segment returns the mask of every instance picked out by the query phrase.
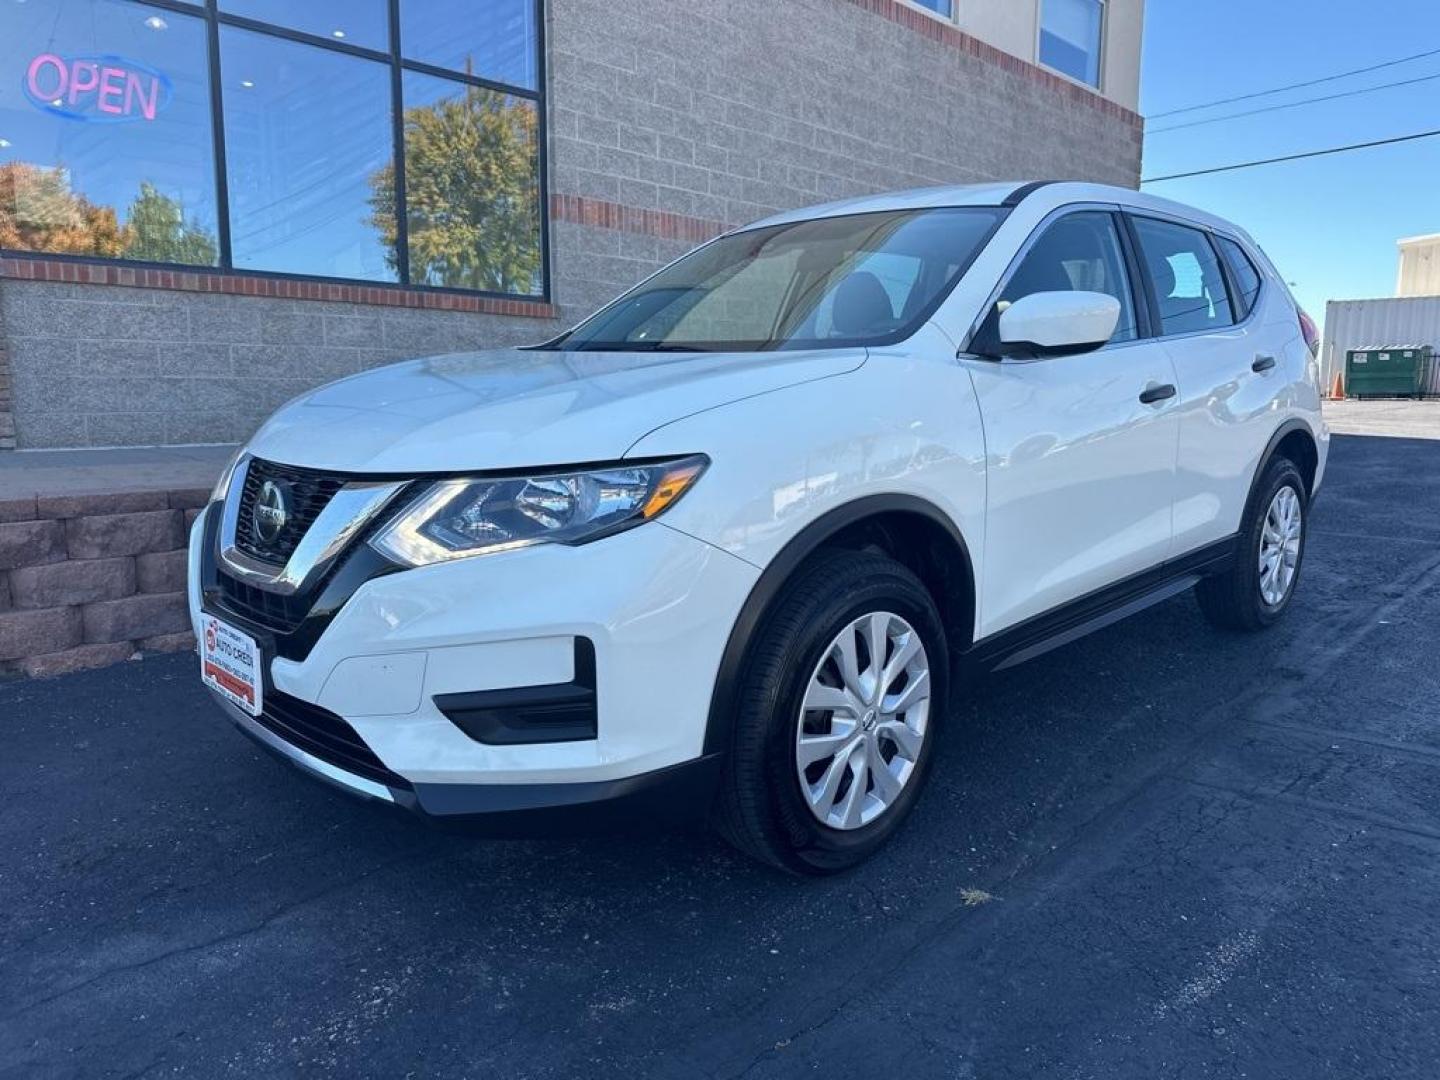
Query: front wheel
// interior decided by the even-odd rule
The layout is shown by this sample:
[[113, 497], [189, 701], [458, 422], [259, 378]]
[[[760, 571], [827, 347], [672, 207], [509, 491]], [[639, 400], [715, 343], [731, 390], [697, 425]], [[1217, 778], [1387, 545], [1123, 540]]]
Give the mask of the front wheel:
[[948, 647], [939, 612], [924, 585], [905, 567], [883, 555], [838, 551], [818, 557], [785, 588], [759, 632], [743, 669], [734, 739], [717, 807], [719, 831], [742, 851], [794, 873], [833, 874], [863, 861], [889, 839], [911, 809], [929, 770], [948, 689]]
[[1235, 563], [1226, 573], [1207, 578], [1197, 585], [1196, 594], [1202, 611], [1214, 625], [1227, 629], [1254, 631], [1272, 625], [1288, 608], [1298, 583], [1308, 529], [1308, 501], [1304, 481], [1296, 465], [1288, 459], [1278, 458], [1271, 462], [1256, 488], [1237, 540]]

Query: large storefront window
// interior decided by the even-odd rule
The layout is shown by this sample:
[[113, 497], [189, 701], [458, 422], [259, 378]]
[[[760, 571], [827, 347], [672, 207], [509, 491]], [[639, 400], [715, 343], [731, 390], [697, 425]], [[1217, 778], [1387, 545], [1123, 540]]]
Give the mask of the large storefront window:
[[534, 296], [545, 294], [544, 225], [538, 0], [200, 0], [180, 6], [136, 0], [0, 0], [0, 249]]
[[376, 227], [367, 199], [369, 178], [389, 165], [394, 154], [389, 65], [248, 30], [222, 25], [220, 33], [232, 254], [237, 268], [356, 279], [399, 281], [397, 265], [386, 257], [385, 239], [394, 225]]
[[219, 252], [205, 23], [201, 18], [117, 0], [51, 0], [43, 4], [7, 4], [0, 20], [0, 249], [214, 266]]

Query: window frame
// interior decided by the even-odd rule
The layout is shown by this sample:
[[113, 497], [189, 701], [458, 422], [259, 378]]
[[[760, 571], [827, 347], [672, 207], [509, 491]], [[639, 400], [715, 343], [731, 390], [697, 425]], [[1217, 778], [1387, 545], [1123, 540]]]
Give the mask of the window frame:
[[1099, 39], [1097, 43], [1096, 80], [1093, 84], [1078, 78], [1045, 62], [1042, 58], [1041, 46], [1044, 32], [1045, 0], [1039, 0], [1036, 10], [1036, 24], [1034, 46], [1035, 62], [1045, 70], [1077, 85], [1103, 94], [1108, 65], [1110, 18], [1110, 0], [1096, 0], [1100, 7]]
[[950, 0], [951, 6], [950, 14], [944, 14], [928, 6], [920, 0], [901, 0], [901, 3], [905, 6], [924, 13], [946, 25], [954, 26], [958, 24], [959, 18], [959, 7], [962, 0]]
[[[1255, 304], [1243, 319], [1236, 317], [1239, 309], [1235, 299], [1235, 284], [1226, 256], [1216, 240], [1217, 230], [1208, 225], [1178, 217], [1144, 209], [1127, 207], [1122, 212], [1142, 272], [1146, 302], [1150, 307], [1155, 340], [1176, 340], [1192, 337], [1207, 336], [1243, 328], [1250, 323], [1259, 307], [1259, 293]], [[1204, 236], [1216, 260], [1226, 292], [1226, 297], [1233, 321], [1224, 326], [1172, 333], [1168, 334], [1164, 332], [1158, 295], [1154, 283], [1143, 258], [1140, 240], [1134, 222], [1142, 218], [1188, 229]], [[1264, 288], [1264, 274], [1262, 273], [1262, 292]], [[1225, 234], [1229, 240], [1235, 237]]]
[[[550, 303], [552, 298], [548, 152], [547, 65], [544, 0], [531, 0], [535, 21], [535, 90], [404, 58], [400, 33], [400, 0], [386, 0], [389, 48], [379, 50], [309, 33], [220, 10], [220, 0], [122, 0], [136, 8], [168, 12], [204, 21], [206, 41], [205, 69], [208, 73], [217, 225], [218, 262], [214, 265], [180, 264], [10, 248], [0, 250], [5, 257], [159, 269], [189, 274], [218, 274], [274, 280], [297, 281], [479, 297], [518, 302]], [[391, 107], [391, 143], [395, 168], [397, 281], [389, 281], [242, 268], [233, 265], [220, 47], [220, 26], [229, 26], [388, 65]], [[407, 71], [494, 91], [533, 102], [536, 110], [541, 292], [537, 293], [506, 293], [432, 285], [411, 281], [405, 175], [403, 75]]]
[[1125, 209], [1120, 204], [1081, 202], [1063, 205], [1049, 212], [1031, 231], [1009, 262], [976, 318], [959, 354], [1000, 362], [998, 358], [974, 351], [977, 343], [983, 344], [989, 324], [999, 322], [995, 317], [996, 305], [1026, 258], [1052, 226], [1064, 218], [1078, 213], [1102, 213], [1108, 215], [1117, 234], [1128, 279], [1132, 307], [1136, 317], [1136, 337], [1125, 341], [1109, 341], [1086, 355], [1126, 348], [1156, 340], [1158, 323], [1154, 321], [1148, 276], [1144, 274]]

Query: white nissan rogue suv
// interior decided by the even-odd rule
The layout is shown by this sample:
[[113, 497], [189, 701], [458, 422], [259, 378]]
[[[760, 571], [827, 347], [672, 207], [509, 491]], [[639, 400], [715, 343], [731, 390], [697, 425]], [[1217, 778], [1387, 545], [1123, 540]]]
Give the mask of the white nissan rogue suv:
[[1200, 211], [1127, 190], [1074, 182], [944, 188], [866, 198], [781, 215], [716, 239], [664, 269], [571, 331], [542, 346], [420, 359], [341, 380], [298, 398], [269, 419], [228, 469], [190, 539], [190, 598], [205, 682], [239, 728], [303, 768], [349, 790], [441, 820], [517, 825], [619, 810], [665, 820], [706, 813], [739, 848], [793, 872], [833, 873], [866, 858], [897, 829], [922, 789], [955, 688], [988, 669], [1015, 664], [1191, 587], [1215, 625], [1251, 631], [1276, 621], [1292, 601], [1329, 440], [1320, 412], [1315, 331], [1268, 260], [1242, 229]]

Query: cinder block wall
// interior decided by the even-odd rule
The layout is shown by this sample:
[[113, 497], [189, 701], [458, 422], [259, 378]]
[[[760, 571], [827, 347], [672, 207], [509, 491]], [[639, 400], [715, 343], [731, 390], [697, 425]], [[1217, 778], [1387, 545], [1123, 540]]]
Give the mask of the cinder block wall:
[[398, 358], [544, 340], [710, 235], [783, 209], [887, 189], [1001, 179], [1090, 179], [1134, 186], [1140, 177], [1141, 118], [1102, 97], [968, 36], [896, 0], [548, 0], [551, 295], [555, 305], [526, 317], [353, 302], [298, 298], [299, 288], [279, 297], [253, 295], [254, 278], [179, 288], [186, 275], [120, 269], [107, 284], [83, 284], [73, 264], [47, 266], [39, 280], [16, 280], [17, 261], [0, 260], [0, 355], [8, 344], [18, 445], [23, 448], [241, 441], [273, 407], [310, 386]]
[[187, 489], [36, 498], [0, 501], [0, 676], [21, 674], [35, 676], [55, 675], [122, 662], [141, 652], [171, 652], [193, 647], [185, 598], [186, 536], [210, 492]]
[[[550, 132], [553, 191], [627, 208], [668, 212], [718, 228], [742, 224], [784, 209], [886, 190], [1003, 179], [1083, 179], [1135, 187], [1140, 177], [1143, 122], [1135, 113], [1017, 57], [1005, 54], [898, 0], [550, 0]], [[672, 242], [676, 229], [600, 229], [568, 225], [556, 230], [555, 249], [564, 306], [593, 307], [689, 245]]]
[[310, 387], [397, 359], [540, 340], [553, 331], [553, 321], [401, 307], [59, 282], [6, 279], [0, 292], [0, 315], [9, 349], [19, 447], [32, 448], [241, 442], [277, 406]]
[[3, 283], [0, 283], [0, 451], [14, 449], [16, 445], [16, 433], [13, 414], [13, 389], [4, 316], [3, 293]]

